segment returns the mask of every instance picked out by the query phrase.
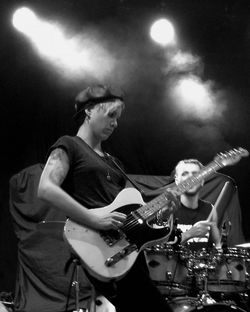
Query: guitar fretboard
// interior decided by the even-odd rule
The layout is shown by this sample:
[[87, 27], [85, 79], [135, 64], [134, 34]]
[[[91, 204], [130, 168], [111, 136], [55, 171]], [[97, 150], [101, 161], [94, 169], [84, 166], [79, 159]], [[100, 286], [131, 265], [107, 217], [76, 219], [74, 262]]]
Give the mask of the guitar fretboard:
[[[186, 191], [190, 189], [194, 186], [199, 185], [202, 181], [216, 172], [220, 168], [224, 167], [224, 165], [217, 161], [213, 161], [203, 168], [195, 175], [188, 178], [184, 181], [177, 185], [170, 188], [173, 190], [179, 195], [183, 194]], [[136, 210], [142, 218], [142, 219], [147, 220], [151, 219], [157, 212], [168, 205], [173, 200], [173, 196], [167, 189], [163, 193], [145, 205], [141, 207]], [[169, 213], [172, 213], [175, 207], [169, 206]]]

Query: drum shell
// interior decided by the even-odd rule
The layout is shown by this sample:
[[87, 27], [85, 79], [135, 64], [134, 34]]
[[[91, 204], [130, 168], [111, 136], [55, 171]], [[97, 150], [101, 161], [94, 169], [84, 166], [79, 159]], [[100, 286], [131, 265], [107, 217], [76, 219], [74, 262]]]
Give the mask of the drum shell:
[[[249, 273], [250, 260], [248, 251], [243, 249], [235, 248], [227, 248], [226, 252], [215, 250], [209, 253], [203, 251], [199, 251], [195, 256], [195, 261], [200, 263], [200, 267], [204, 264], [208, 265], [207, 278], [207, 290], [210, 292], [231, 293], [246, 292], [249, 288]], [[200, 289], [203, 287], [202, 282], [203, 278], [199, 281], [199, 274], [196, 274], [197, 285]]]
[[145, 254], [147, 265], [149, 270], [150, 278], [153, 280], [160, 291], [164, 295], [182, 296], [187, 294], [189, 290], [191, 282], [191, 277], [190, 272], [188, 267], [188, 263], [190, 256], [190, 251], [183, 246], [178, 246], [176, 249], [171, 246], [166, 244], [164, 245], [157, 245], [151, 248], [146, 249]]

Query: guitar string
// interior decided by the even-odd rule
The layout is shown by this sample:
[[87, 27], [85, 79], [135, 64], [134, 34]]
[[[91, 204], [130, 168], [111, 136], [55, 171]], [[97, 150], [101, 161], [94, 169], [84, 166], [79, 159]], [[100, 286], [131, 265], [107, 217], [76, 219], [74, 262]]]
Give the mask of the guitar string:
[[126, 223], [120, 228], [123, 229], [124, 229], [128, 231], [133, 229], [138, 223], [139, 222], [135, 219], [130, 215], [128, 216], [131, 218], [133, 218], [133, 219], [127, 221], [126, 219]]

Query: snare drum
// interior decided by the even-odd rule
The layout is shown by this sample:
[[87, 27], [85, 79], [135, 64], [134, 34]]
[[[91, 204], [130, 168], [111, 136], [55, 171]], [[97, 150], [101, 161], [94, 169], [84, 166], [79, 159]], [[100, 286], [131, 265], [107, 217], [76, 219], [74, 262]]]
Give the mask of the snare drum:
[[145, 250], [145, 254], [146, 260], [150, 275], [150, 277], [155, 283], [157, 287], [163, 295], [170, 296], [182, 296], [187, 294], [190, 288], [191, 280], [191, 272], [188, 268], [188, 261], [190, 258], [190, 251], [183, 246], [173, 247], [167, 244], [160, 245], [156, 245], [152, 247]]

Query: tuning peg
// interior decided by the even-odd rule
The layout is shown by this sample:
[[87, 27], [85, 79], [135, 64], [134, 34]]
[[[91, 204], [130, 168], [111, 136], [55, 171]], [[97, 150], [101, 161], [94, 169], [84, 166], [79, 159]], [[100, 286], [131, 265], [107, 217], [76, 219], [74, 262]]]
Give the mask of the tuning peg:
[[237, 154], [241, 154], [241, 156], [245, 157], [249, 156], [249, 154], [248, 150], [245, 149], [241, 147], [237, 147], [239, 148], [235, 149]]

